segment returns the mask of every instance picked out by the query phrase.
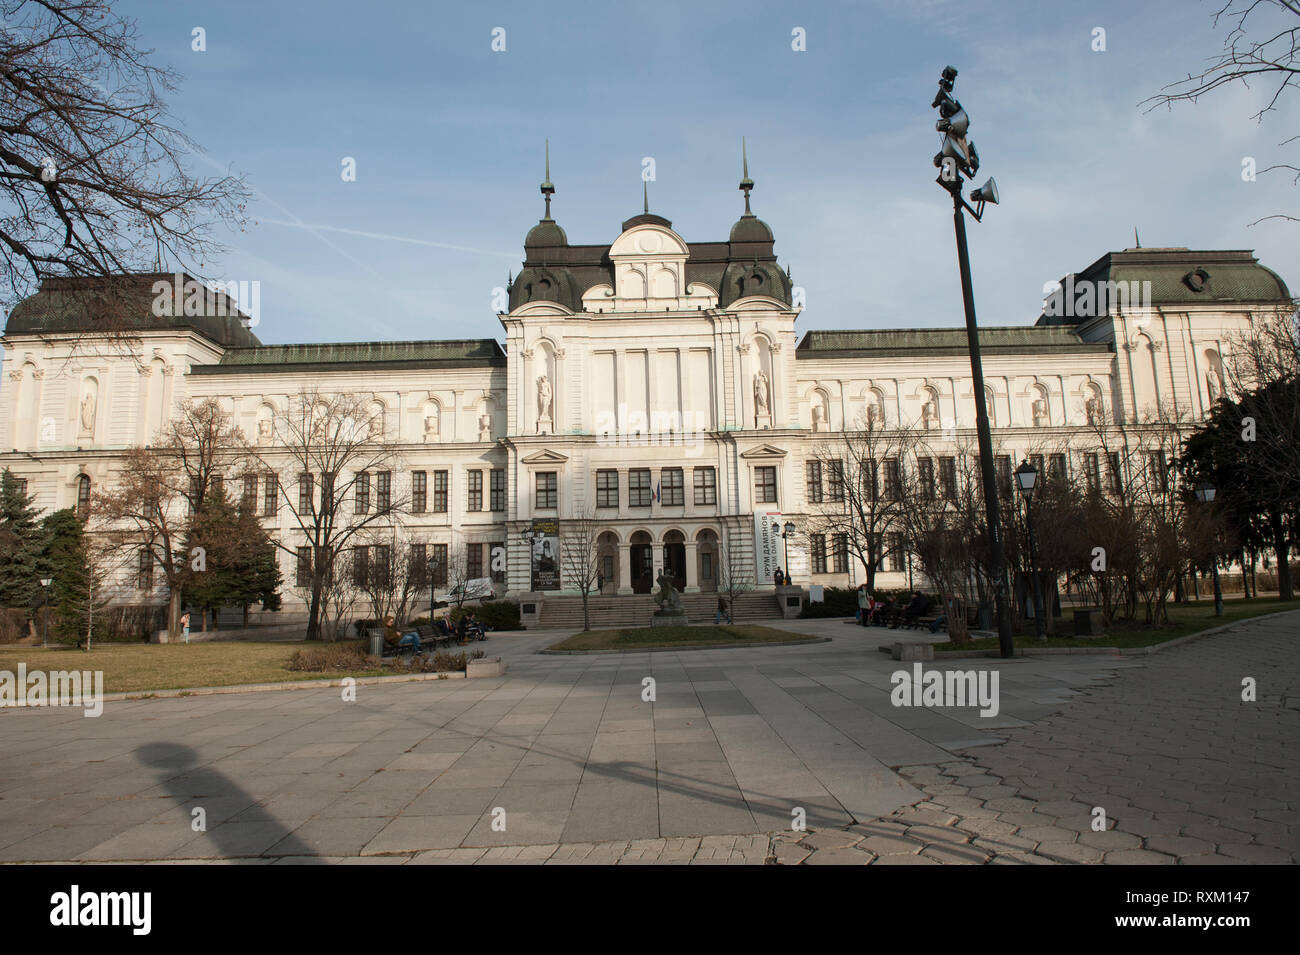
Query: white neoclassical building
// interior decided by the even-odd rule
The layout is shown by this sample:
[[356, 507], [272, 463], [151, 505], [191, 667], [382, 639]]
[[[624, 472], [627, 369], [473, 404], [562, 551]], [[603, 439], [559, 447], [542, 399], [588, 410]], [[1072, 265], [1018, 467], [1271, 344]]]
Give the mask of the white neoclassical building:
[[[795, 583], [847, 584], [862, 579], [862, 567], [806, 532], [784, 546], [769, 535], [772, 523], [806, 525], [814, 449], [843, 430], [904, 425], [934, 432], [933, 446], [959, 454], [974, 445], [974, 403], [964, 329], [797, 330], [800, 296], [776, 257], [772, 230], [751, 212], [747, 173], [744, 211], [724, 241], [690, 242], [649, 210], [626, 220], [612, 242], [574, 246], [551, 215], [552, 184], [542, 183], [546, 214], [525, 236], [523, 269], [509, 286], [502, 341], [487, 339], [262, 346], [241, 318], [220, 315], [223, 295], [208, 296], [204, 315], [158, 318], [151, 309], [154, 284], [172, 276], [125, 276], [121, 286], [138, 301], [127, 354], [86, 334], [96, 305], [85, 281], [54, 278], [12, 310], [5, 328], [0, 457], [46, 510], [75, 505], [95, 484], [113, 482], [123, 449], [147, 443], [179, 399], [216, 398], [254, 443], [272, 440], [274, 420], [305, 386], [366, 395], [383, 413], [385, 436], [398, 442], [401, 467], [388, 478], [411, 504], [401, 532], [430, 553], [466, 553], [470, 567], [512, 594], [570, 589], [555, 555], [567, 520], [597, 520], [604, 594], [647, 592], [662, 568], [687, 592], [716, 590], [724, 546], [760, 586], [786, 558]], [[1199, 417], [1223, 388], [1224, 351], [1255, 315], [1290, 299], [1284, 282], [1247, 252], [1136, 248], [1107, 254], [1070, 277], [1035, 324], [984, 328], [981, 337], [989, 413], [1005, 467], [1049, 434], [1081, 434], [1096, 416], [1133, 423], [1158, 404]], [[266, 528], [291, 549], [297, 525], [260, 486]], [[885, 587], [906, 581], [897, 559], [882, 568]], [[294, 556], [283, 554], [285, 580], [295, 579]]]

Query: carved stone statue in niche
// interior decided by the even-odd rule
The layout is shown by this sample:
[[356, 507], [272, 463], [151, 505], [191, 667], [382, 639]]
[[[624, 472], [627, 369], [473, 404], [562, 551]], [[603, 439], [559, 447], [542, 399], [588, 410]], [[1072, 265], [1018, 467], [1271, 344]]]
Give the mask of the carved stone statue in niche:
[[812, 407], [812, 429], [815, 433], [827, 430], [827, 418], [825, 405], [818, 399]]
[[1207, 386], [1210, 404], [1217, 402], [1224, 392], [1223, 382], [1219, 375], [1218, 369], [1213, 369], [1207, 376]]
[[756, 414], [760, 416], [770, 415], [770, 402], [769, 381], [764, 371], [760, 369], [754, 376], [754, 395]]
[[440, 416], [437, 408], [431, 408], [429, 413], [424, 418], [424, 440], [427, 442], [438, 442], [440, 435]]
[[922, 403], [922, 423], [923, 429], [929, 430], [935, 428], [939, 425], [939, 414], [937, 402], [934, 398], [930, 398]]
[[1047, 401], [1043, 398], [1039, 398], [1034, 400], [1031, 407], [1032, 413], [1033, 423], [1035, 427], [1047, 427], [1050, 423]]
[[883, 425], [883, 413], [879, 402], [873, 397], [868, 397], [864, 415], [866, 426], [868, 430], [873, 430]]
[[1087, 424], [1094, 425], [1098, 423], [1100, 411], [1100, 404], [1098, 399], [1094, 394], [1085, 401], [1085, 413]]
[[539, 429], [543, 423], [549, 423], [552, 418], [552, 385], [547, 374], [543, 374], [537, 378], [538, 422]]
[[267, 445], [271, 443], [272, 437], [272, 420], [265, 418], [257, 420], [257, 440], [259, 445]]
[[96, 400], [93, 393], [87, 392], [82, 400], [80, 408], [80, 427], [79, 436], [84, 437], [93, 437], [96, 417]]
[[479, 416], [478, 425], [479, 423], [479, 441], [492, 441], [492, 418], [490, 414], [484, 413]]

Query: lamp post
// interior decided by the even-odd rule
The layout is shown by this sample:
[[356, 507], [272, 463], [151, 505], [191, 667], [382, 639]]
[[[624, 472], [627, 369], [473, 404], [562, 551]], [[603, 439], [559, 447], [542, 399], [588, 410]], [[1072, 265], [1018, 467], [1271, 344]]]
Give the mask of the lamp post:
[[949, 66], [943, 70], [932, 106], [941, 112], [935, 128], [944, 135], [941, 151], [934, 158], [934, 165], [941, 170], [937, 182], [951, 194], [954, 208], [954, 222], [972, 375], [972, 382], [991, 566], [1000, 654], [1004, 658], [1013, 656], [1014, 648], [1011, 621], [1007, 608], [1007, 571], [1000, 524], [998, 497], [990, 427], [987, 410], [965, 227], [964, 212], [968, 212], [979, 222], [986, 203], [998, 204], [999, 199], [996, 183], [992, 178], [971, 193], [972, 207], [962, 197], [963, 173], [972, 180], [979, 168], [979, 158], [974, 146], [967, 138], [970, 122], [969, 116], [952, 95], [957, 70]]
[[48, 589], [53, 581], [53, 577], [49, 577], [39, 579], [43, 589], [43, 622], [42, 631], [43, 629], [42, 644], [43, 648], [47, 648], [48, 628]]
[[[1216, 553], [1213, 557], [1212, 567], [1214, 594], [1215, 616], [1223, 616], [1223, 601]], [[1203, 480], [1195, 486], [1195, 495], [1202, 504], [1212, 505], [1214, 501], [1217, 491], [1216, 487], [1211, 482]]]
[[789, 570], [790, 570], [788, 558], [788, 542], [791, 537], [795, 536], [797, 528], [793, 523], [787, 521], [782, 528], [780, 524], [773, 522], [772, 527], [774, 535], [779, 533], [783, 540], [783, 548], [784, 572], [785, 578], [788, 582], [790, 578]]
[[1035, 467], [1026, 459], [1014, 472], [1017, 487], [1025, 499], [1030, 552], [1030, 569], [1033, 585], [1033, 595], [1035, 611], [1035, 632], [1038, 639], [1045, 639], [1044, 612], [1040, 580], [1036, 565], [1035, 535], [1032, 514], [1032, 496], [1038, 474]]

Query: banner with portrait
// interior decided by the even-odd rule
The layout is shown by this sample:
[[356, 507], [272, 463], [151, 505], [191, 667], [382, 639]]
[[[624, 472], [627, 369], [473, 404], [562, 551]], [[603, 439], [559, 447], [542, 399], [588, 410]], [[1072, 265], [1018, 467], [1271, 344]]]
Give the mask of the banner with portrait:
[[534, 519], [532, 523], [532, 545], [531, 568], [532, 590], [536, 592], [560, 590], [558, 521], [554, 519]]

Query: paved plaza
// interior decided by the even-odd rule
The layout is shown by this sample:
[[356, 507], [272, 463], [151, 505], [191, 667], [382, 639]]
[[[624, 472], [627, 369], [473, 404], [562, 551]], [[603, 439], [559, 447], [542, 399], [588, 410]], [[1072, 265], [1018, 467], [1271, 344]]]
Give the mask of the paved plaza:
[[[1245, 623], [1149, 656], [1081, 655], [937, 661], [929, 667], [999, 670], [999, 715], [981, 718], [976, 707], [895, 707], [889, 675], [903, 667], [876, 650], [887, 634], [831, 621], [790, 621], [789, 627], [833, 640], [804, 646], [580, 656], [538, 656], [559, 633], [494, 636], [485, 647], [509, 662], [506, 677], [360, 686], [352, 703], [336, 687], [108, 702], [100, 718], [86, 719], [78, 707], [0, 712], [0, 861], [212, 861], [346, 863], [817, 863], [1300, 862], [1296, 744], [1300, 739], [1300, 613]], [[1257, 702], [1241, 702], [1242, 678], [1257, 680]], [[1096, 806], [1106, 812], [1105, 832], [1091, 829]], [[806, 817], [807, 832], [790, 831], [795, 814]], [[646, 677], [654, 679], [654, 702], [643, 701]]]

